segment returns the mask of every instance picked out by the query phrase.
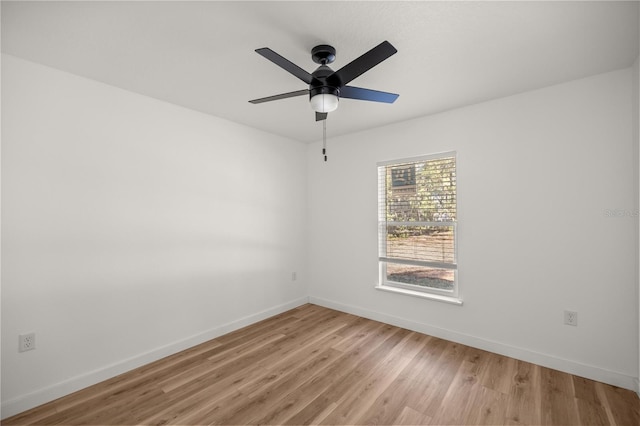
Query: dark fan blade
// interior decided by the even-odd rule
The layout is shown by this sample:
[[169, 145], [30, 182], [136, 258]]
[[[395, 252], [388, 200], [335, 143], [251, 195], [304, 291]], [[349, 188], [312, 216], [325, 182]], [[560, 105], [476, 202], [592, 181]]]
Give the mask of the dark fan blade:
[[327, 77], [327, 81], [331, 84], [338, 87], [345, 85], [359, 76], [388, 58], [398, 51], [387, 41], [385, 41], [380, 44]]
[[389, 103], [393, 103], [397, 99], [399, 95], [391, 93], [356, 87], [350, 86], [345, 86], [340, 89], [340, 98], [346, 98], [370, 101], [379, 102]]
[[315, 112], [316, 120], [316, 121], [320, 121], [325, 120], [327, 119], [328, 113]]
[[270, 49], [268, 48], [260, 48], [255, 51], [264, 57], [300, 79], [301, 80], [308, 84], [310, 84], [313, 78], [311, 74], [306, 71]]
[[253, 100], [251, 100], [248, 102], [255, 104], [266, 102], [293, 97], [305, 95], [309, 95], [309, 90], [307, 89], [300, 90], [281, 94], [267, 97]]

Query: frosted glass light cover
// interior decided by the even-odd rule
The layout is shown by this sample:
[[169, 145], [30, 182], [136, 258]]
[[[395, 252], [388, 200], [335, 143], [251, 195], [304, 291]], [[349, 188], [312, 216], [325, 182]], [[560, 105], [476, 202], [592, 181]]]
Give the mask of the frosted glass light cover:
[[324, 113], [332, 112], [337, 109], [338, 105], [339, 99], [336, 95], [330, 94], [317, 94], [310, 99], [310, 103], [313, 110], [317, 112]]

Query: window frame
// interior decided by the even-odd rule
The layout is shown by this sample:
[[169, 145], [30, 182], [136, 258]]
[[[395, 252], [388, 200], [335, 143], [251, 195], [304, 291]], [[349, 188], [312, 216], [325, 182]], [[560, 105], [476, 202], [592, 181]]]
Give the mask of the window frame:
[[[457, 184], [458, 162], [456, 150], [432, 154], [377, 162], [378, 180], [378, 192], [377, 196], [378, 204], [378, 254], [379, 276], [376, 288], [382, 290], [442, 301], [455, 304], [462, 305], [462, 301], [459, 297], [458, 268], [458, 222], [457, 218], [458, 202], [458, 188]], [[386, 174], [389, 167], [396, 166], [400, 167], [409, 163], [418, 163], [447, 158], [454, 158], [455, 172], [455, 204], [456, 216], [455, 220], [441, 221], [401, 222], [391, 222], [387, 220], [387, 191]], [[389, 223], [394, 223], [398, 226], [406, 225], [413, 226], [451, 226], [453, 230], [453, 263], [443, 262], [436, 262], [425, 260], [406, 260], [386, 257], [387, 251], [387, 229]], [[453, 289], [449, 290], [404, 283], [387, 279], [387, 266], [389, 264], [402, 264], [431, 267], [441, 269], [453, 270]]]

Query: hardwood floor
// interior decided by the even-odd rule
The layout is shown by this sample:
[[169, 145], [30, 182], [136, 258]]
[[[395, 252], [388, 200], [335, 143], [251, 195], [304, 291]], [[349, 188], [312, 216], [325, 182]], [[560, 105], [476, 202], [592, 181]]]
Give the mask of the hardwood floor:
[[313, 305], [306, 305], [218, 338], [5, 420], [4, 425], [31, 424], [222, 424], [233, 425], [256, 424], [349, 424], [410, 425], [429, 424], [589, 425], [610, 424], [636, 426], [640, 424], [640, 400], [633, 392], [407, 330]]

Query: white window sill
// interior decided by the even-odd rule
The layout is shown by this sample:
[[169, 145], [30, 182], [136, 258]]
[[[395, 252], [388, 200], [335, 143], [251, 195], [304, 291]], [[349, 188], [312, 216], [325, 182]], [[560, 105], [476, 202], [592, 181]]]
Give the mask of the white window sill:
[[460, 298], [429, 293], [388, 286], [381, 285], [377, 285], [375, 288], [378, 290], [394, 293], [402, 294], [425, 299], [433, 300], [446, 303], [462, 306], [463, 302]]

